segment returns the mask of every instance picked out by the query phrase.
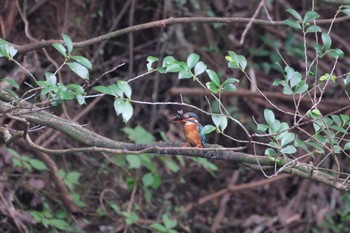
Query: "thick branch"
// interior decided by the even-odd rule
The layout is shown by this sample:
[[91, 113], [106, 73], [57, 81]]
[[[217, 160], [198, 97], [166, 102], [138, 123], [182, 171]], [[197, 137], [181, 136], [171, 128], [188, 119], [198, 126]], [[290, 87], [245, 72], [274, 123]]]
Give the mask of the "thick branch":
[[[174, 156], [181, 154], [185, 156], [191, 156], [219, 160], [225, 160], [245, 164], [251, 164], [254, 170], [260, 170], [262, 166], [276, 167], [279, 168], [284, 167], [282, 172], [321, 182], [340, 190], [348, 190], [350, 183], [348, 182], [343, 183], [334, 176], [329, 175], [306, 164], [300, 163], [296, 163], [286, 166], [286, 162], [282, 160], [277, 160], [271, 157], [254, 155], [233, 151], [225, 151], [213, 148], [213, 150], [190, 148], [184, 149], [180, 147], [173, 147], [180, 145], [167, 143], [145, 144], [134, 144], [114, 141], [93, 132], [83, 127], [78, 124], [56, 116], [32, 106], [28, 103], [22, 102], [16, 106], [7, 102], [14, 100], [0, 90], [0, 112], [9, 116], [20, 117], [31, 123], [45, 126], [53, 128], [74, 139], [91, 147], [89, 148], [80, 148], [81, 151], [101, 151], [113, 153], [120, 153], [125, 154], [145, 152], [149, 153]], [[33, 148], [39, 150], [44, 150], [39, 148]], [[117, 151], [109, 150], [107, 148], [116, 150]], [[42, 152], [51, 153], [45, 150]], [[71, 152], [77, 152], [77, 149]], [[55, 151], [51, 151], [53, 155]]]

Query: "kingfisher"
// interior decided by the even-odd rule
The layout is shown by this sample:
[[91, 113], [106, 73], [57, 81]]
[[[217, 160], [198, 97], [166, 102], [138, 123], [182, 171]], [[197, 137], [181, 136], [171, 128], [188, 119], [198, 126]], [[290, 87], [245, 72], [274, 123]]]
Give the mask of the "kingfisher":
[[186, 140], [187, 143], [183, 145], [184, 147], [191, 146], [198, 148], [206, 147], [205, 146], [205, 134], [202, 133], [202, 129], [203, 127], [199, 122], [199, 118], [195, 113], [191, 112], [189, 112], [182, 114], [182, 111], [179, 111], [179, 114], [173, 117], [170, 121], [173, 122], [182, 122], [184, 123], [184, 127], [183, 127]]

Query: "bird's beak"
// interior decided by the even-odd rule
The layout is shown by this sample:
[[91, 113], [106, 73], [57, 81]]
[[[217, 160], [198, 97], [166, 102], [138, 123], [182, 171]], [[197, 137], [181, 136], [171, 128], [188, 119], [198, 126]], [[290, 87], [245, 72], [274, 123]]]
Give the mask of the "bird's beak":
[[170, 122], [184, 122], [188, 119], [187, 118], [183, 118], [185, 117], [178, 115], [176, 115], [172, 117], [169, 121]]

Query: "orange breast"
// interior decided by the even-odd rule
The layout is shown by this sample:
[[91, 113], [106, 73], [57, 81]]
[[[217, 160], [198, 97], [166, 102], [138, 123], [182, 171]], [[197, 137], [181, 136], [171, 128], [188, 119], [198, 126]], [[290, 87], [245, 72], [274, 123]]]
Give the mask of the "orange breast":
[[184, 126], [184, 131], [185, 137], [187, 142], [191, 144], [191, 146], [195, 146], [202, 147], [201, 137], [200, 136], [197, 127], [197, 125], [193, 123], [186, 123]]

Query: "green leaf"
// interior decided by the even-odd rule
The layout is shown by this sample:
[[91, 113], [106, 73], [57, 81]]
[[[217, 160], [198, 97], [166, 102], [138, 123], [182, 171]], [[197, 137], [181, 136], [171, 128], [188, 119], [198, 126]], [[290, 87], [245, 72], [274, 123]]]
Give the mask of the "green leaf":
[[149, 226], [157, 231], [157, 233], [161, 232], [159, 233], [167, 233], [168, 231], [165, 226], [162, 225], [158, 223], [154, 223]]
[[306, 30], [306, 33], [308, 33], [321, 32], [322, 31], [320, 27], [315, 25], [313, 25], [309, 26]]
[[216, 127], [220, 129], [221, 132], [223, 132], [227, 126], [228, 122], [226, 117], [224, 116], [216, 115], [212, 115], [212, 119]]
[[152, 188], [155, 190], [157, 190], [161, 184], [161, 179], [159, 175], [158, 174], [154, 174], [153, 177], [154, 181], [153, 179]]
[[67, 230], [71, 229], [71, 227], [67, 221], [60, 219], [52, 218], [54, 219], [50, 219], [49, 222], [52, 227], [57, 228], [60, 230]]
[[346, 78], [343, 79], [345, 85], [349, 84], [350, 82], [350, 73], [348, 73], [346, 77]]
[[308, 84], [306, 84], [305, 80], [301, 80], [303, 81], [300, 81], [296, 87], [295, 86], [294, 94], [301, 94], [307, 91], [308, 89]]
[[148, 173], [144, 174], [142, 178], [143, 186], [146, 187], [147, 187], [153, 184], [154, 180], [153, 175], [152, 173]]
[[122, 116], [124, 123], [127, 123], [132, 116], [133, 114], [133, 108], [129, 101], [128, 100], [124, 100], [119, 98], [116, 98], [114, 102], [114, 108], [117, 115], [123, 114], [122, 115]]
[[268, 148], [266, 149], [264, 154], [268, 156], [277, 156], [277, 155], [276, 151], [272, 148]]
[[223, 85], [237, 83], [235, 82], [239, 82], [239, 80], [235, 78], [229, 78], [225, 80], [223, 84]]
[[288, 25], [289, 26], [294, 28], [302, 30], [300, 29], [302, 29], [299, 23], [294, 20], [289, 19], [285, 19], [287, 20], [284, 20], [284, 24]]
[[216, 127], [212, 125], [206, 125], [202, 128], [201, 133], [206, 134], [208, 134], [214, 131], [215, 129], [216, 131]]
[[64, 178], [65, 180], [74, 185], [78, 184], [79, 182], [79, 178], [80, 180], [81, 173], [74, 171], [67, 173], [65, 177]]
[[350, 16], [350, 8], [345, 9], [341, 10], [341, 12], [349, 16]]
[[97, 86], [93, 88], [95, 90], [104, 94], [106, 94], [114, 96], [116, 95], [114, 91], [108, 86]]
[[191, 72], [188, 70], [184, 69], [180, 71], [178, 75], [178, 78], [181, 79], [187, 79], [192, 77], [193, 76]]
[[67, 64], [73, 72], [77, 74], [80, 77], [86, 80], [90, 79], [89, 78], [89, 73], [88, 69], [84, 66], [77, 62], [68, 62]]
[[340, 117], [337, 115], [331, 115], [331, 117], [338, 126], [341, 126], [342, 125], [342, 121]]
[[142, 127], [141, 126], [137, 126], [134, 128], [126, 127], [122, 128], [122, 131], [127, 134], [127, 135], [129, 139], [137, 144], [148, 144], [153, 143], [156, 141], [153, 135], [151, 134]]
[[54, 86], [55, 86], [57, 82], [57, 78], [53, 73], [49, 72], [45, 72], [45, 77], [48, 83], [49, 83]]
[[66, 52], [67, 52], [66, 48], [61, 44], [59, 43], [55, 43], [51, 45], [53, 46], [53, 47], [64, 56], [66, 57], [67, 56]]
[[71, 56], [72, 60], [73, 59], [84, 66], [90, 69], [91, 71], [92, 67], [92, 63], [86, 58], [82, 56]]
[[245, 57], [242, 55], [238, 55], [237, 58], [237, 60], [239, 64], [241, 69], [244, 71], [247, 65], [247, 61]]
[[289, 132], [283, 136], [281, 140], [281, 146], [283, 147], [291, 142], [295, 139], [295, 134], [290, 132]]
[[258, 124], [257, 127], [257, 131], [265, 132], [268, 128], [268, 126], [264, 124]]
[[76, 97], [77, 102], [78, 100], [79, 105], [87, 104], [86, 103], [85, 98], [86, 97], [81, 94], [77, 94]]
[[321, 36], [322, 40], [325, 50], [329, 50], [331, 46], [332, 42], [331, 38], [327, 33], [323, 32], [322, 32]]
[[286, 154], [294, 154], [297, 150], [294, 146], [290, 145], [286, 146], [286, 147], [281, 149], [281, 153]]
[[222, 90], [227, 91], [233, 91], [237, 90], [236, 86], [232, 84], [226, 84], [224, 85]]
[[175, 220], [171, 220], [168, 216], [167, 214], [163, 214], [162, 219], [163, 222], [166, 228], [169, 230], [172, 228], [175, 228], [177, 224], [177, 221]]
[[81, 199], [80, 195], [79, 195], [76, 193], [71, 193], [71, 196], [73, 201], [77, 206], [82, 208], [87, 206], [87, 204], [83, 201]]
[[218, 87], [220, 86], [220, 81], [218, 76], [215, 71], [213, 71], [209, 69], [206, 70], [206, 71], [211, 81]]
[[162, 65], [162, 67], [166, 67], [174, 63], [175, 61], [176, 63], [176, 59], [174, 57], [170, 56], [166, 56], [163, 60]]
[[68, 55], [72, 52], [73, 48], [73, 43], [71, 39], [68, 35], [64, 34], [62, 34], [62, 37], [64, 41], [68, 51]]
[[177, 63], [172, 63], [174, 64], [169, 64], [171, 65], [167, 66], [165, 72], [167, 73], [171, 72], [176, 73], [182, 71], [180, 70], [184, 70], [182, 66], [181, 65]]
[[265, 109], [264, 112], [264, 117], [267, 123], [270, 127], [273, 126], [273, 125], [275, 121], [275, 116], [273, 112], [274, 111], [268, 110], [270, 109]]
[[132, 92], [132, 90], [128, 83], [122, 80], [118, 80], [117, 83], [117, 85], [120, 89], [125, 95], [126, 97], [130, 99]]
[[340, 58], [340, 59], [344, 58], [344, 53], [341, 49], [335, 48], [337, 49], [332, 49], [327, 52], [327, 56], [328, 55], [334, 58]]
[[305, 23], [312, 20], [319, 18], [320, 16], [317, 12], [313, 11], [307, 11], [305, 15], [303, 21]]
[[134, 168], [136, 169], [141, 167], [141, 161], [137, 155], [126, 155], [126, 159], [129, 165], [130, 170], [131, 169], [135, 169]]
[[147, 62], [149, 62], [145, 65], [147, 66], [147, 70], [149, 71], [153, 70], [152, 65], [153, 63], [159, 60], [157, 57], [152, 56], [148, 56], [147, 58]]
[[6, 82], [11, 86], [16, 89], [20, 88], [19, 87], [19, 85], [14, 79], [10, 78], [4, 78], [0, 79], [1, 81], [5, 81]]
[[198, 62], [200, 58], [201, 57], [197, 54], [193, 53], [189, 55], [186, 62], [189, 69], [192, 69]]
[[289, 8], [290, 9], [285, 10], [298, 20], [302, 21], [302, 17], [301, 16], [298, 12], [293, 9]]
[[198, 62], [195, 66], [194, 71], [195, 76], [197, 76], [203, 73], [207, 68], [207, 65], [203, 62], [202, 61]]
[[343, 122], [343, 125], [345, 125], [350, 122], [347, 122], [350, 120], [350, 116], [345, 114], [340, 114], [340, 116]]
[[322, 58], [322, 46], [320, 44], [316, 43], [314, 44], [314, 48], [319, 56]]
[[125, 221], [127, 225], [131, 225], [139, 220], [139, 217], [133, 212], [122, 212], [125, 214], [122, 214], [126, 217]]
[[219, 90], [217, 85], [213, 82], [207, 82], [206, 85], [209, 90], [214, 93], [219, 93]]
[[350, 142], [349, 142], [345, 144], [344, 149], [345, 150], [350, 150]]
[[179, 171], [180, 167], [171, 159], [167, 159], [164, 161], [166, 165], [171, 171], [175, 173]]
[[28, 161], [33, 168], [40, 171], [47, 170], [48, 170], [47, 166], [40, 160], [36, 159], [29, 159]]

